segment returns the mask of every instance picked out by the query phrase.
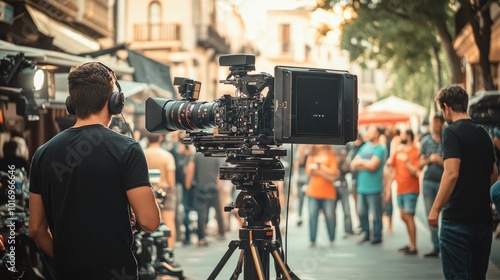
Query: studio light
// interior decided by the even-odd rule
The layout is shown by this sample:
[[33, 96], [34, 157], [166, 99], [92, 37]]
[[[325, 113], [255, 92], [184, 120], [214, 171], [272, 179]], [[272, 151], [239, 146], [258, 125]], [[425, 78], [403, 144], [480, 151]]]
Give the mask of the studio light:
[[0, 59], [0, 94], [4, 98], [1, 100], [16, 103], [16, 115], [23, 116], [29, 121], [34, 121], [39, 120], [38, 111], [35, 99], [46, 88], [47, 74], [44, 69], [38, 68], [36, 66], [36, 62], [28, 59], [24, 57], [24, 53], [19, 53], [15, 55], [8, 55]]
[[20, 70], [16, 78], [12, 81], [11, 86], [24, 89], [37, 91], [43, 88], [45, 80], [45, 75], [44, 70], [35, 68], [25, 68]]
[[19, 53], [15, 56], [9, 55], [1, 59], [0, 64], [0, 86], [18, 88], [35, 91], [42, 89], [45, 82], [45, 74], [43, 69], [37, 68], [35, 62], [24, 58], [24, 53]]

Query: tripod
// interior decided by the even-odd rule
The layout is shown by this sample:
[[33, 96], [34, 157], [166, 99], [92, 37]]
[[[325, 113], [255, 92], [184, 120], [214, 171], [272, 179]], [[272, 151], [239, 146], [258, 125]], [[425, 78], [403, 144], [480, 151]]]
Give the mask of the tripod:
[[[238, 214], [246, 218], [245, 224], [239, 229], [239, 240], [232, 240], [229, 244], [228, 249], [211, 274], [208, 279], [215, 279], [236, 249], [240, 248], [241, 250], [236, 267], [230, 279], [237, 279], [244, 268], [244, 279], [258, 279], [260, 280], [269, 279], [269, 264], [271, 255], [274, 261], [277, 279], [299, 279], [290, 269], [287, 264], [283, 261], [283, 252], [281, 248], [281, 234], [279, 228], [279, 202], [273, 191], [277, 187], [272, 183], [264, 192], [243, 190], [237, 197], [236, 204], [225, 207], [225, 211], [230, 211], [235, 208], [239, 208]], [[270, 221], [276, 231], [276, 240], [273, 240], [273, 228], [268, 222]], [[260, 212], [267, 209], [272, 209], [268, 213], [272, 217], [268, 219], [265, 211]], [[272, 206], [268, 208], [266, 206]]]

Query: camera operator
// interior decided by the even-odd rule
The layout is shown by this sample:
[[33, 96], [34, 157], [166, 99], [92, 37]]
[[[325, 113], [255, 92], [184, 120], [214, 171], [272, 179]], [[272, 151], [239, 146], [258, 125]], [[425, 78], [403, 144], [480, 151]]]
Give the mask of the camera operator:
[[[32, 161], [30, 184], [30, 209], [29, 234], [44, 252], [53, 257], [54, 268], [58, 279], [110, 279], [117, 278], [138, 279], [137, 263], [132, 251], [133, 237], [131, 223], [131, 216], [136, 216], [132, 223], [148, 231], [155, 231], [160, 222], [159, 210], [149, 181], [148, 168], [143, 151], [135, 140], [108, 129], [112, 115], [120, 113], [123, 106], [123, 94], [112, 70], [99, 62], [90, 62], [72, 68], [68, 76], [69, 87], [68, 112], [77, 116], [75, 125], [60, 133], [37, 149]], [[112, 92], [115, 84], [119, 92]], [[129, 212], [131, 207], [134, 215]]]

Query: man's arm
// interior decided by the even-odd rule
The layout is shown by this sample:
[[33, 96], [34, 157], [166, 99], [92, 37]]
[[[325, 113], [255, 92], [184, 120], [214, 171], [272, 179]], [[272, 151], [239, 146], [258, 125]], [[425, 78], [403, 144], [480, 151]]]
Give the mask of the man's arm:
[[419, 159], [419, 168], [421, 169], [423, 168], [430, 163], [430, 162], [429, 158], [426, 158], [425, 154], [420, 154]]
[[372, 172], [376, 171], [382, 162], [377, 156], [371, 156], [373, 157], [369, 160], [364, 160], [360, 158], [359, 157], [359, 162], [357, 170], [366, 170]]
[[185, 186], [187, 190], [190, 190], [192, 187], [192, 182], [194, 177], [195, 169], [195, 165], [194, 160], [190, 160], [185, 168]]
[[438, 225], [438, 220], [440, 211], [448, 200], [455, 187], [458, 178], [461, 159], [459, 158], [449, 158], [444, 161], [444, 170], [438, 192], [428, 217], [428, 222], [430, 226], [437, 227]]
[[53, 244], [52, 235], [49, 228], [48, 223], [45, 212], [43, 201], [40, 194], [36, 194], [31, 192], [29, 202], [29, 235], [45, 253], [52, 257], [53, 255]]
[[497, 181], [498, 177], [498, 170], [495, 162], [494, 161], [493, 166], [492, 172], [490, 180], [490, 185], [492, 185]]
[[141, 226], [145, 231], [152, 232], [158, 228], [160, 224], [160, 212], [153, 192], [150, 186], [143, 186], [131, 189], [126, 192], [127, 194], [128, 200], [137, 220]]
[[174, 170], [170, 169], [168, 169], [167, 172], [167, 180], [168, 186], [173, 187], [171, 188], [175, 188], [176, 183], [175, 182], [176, 178], [175, 180], [175, 168]]
[[417, 159], [412, 161], [410, 157], [405, 161], [406, 166], [410, 173], [412, 175], [416, 177], [418, 176], [419, 166], [418, 161], [418, 157]]
[[175, 174], [176, 172], [176, 166], [175, 159], [171, 153], [168, 153], [167, 166], [166, 170], [165, 170], [167, 179], [167, 183], [169, 187], [175, 188], [176, 182]]

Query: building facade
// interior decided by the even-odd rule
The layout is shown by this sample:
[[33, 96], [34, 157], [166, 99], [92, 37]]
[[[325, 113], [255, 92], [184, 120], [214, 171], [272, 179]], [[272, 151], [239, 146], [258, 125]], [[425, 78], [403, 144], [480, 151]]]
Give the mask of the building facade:
[[231, 1], [213, 0], [170, 1], [160, 0], [142, 1], [138, 0], [118, 0], [117, 18], [124, 18], [123, 28], [118, 27], [117, 34], [118, 43], [126, 43], [133, 49], [155, 60], [170, 65], [172, 78], [176, 76], [188, 77], [202, 82], [200, 100], [210, 101], [221, 95], [219, 87], [220, 69], [218, 62], [218, 57], [225, 54], [250, 51], [251, 47], [245, 37], [245, 26], [237, 7]]

